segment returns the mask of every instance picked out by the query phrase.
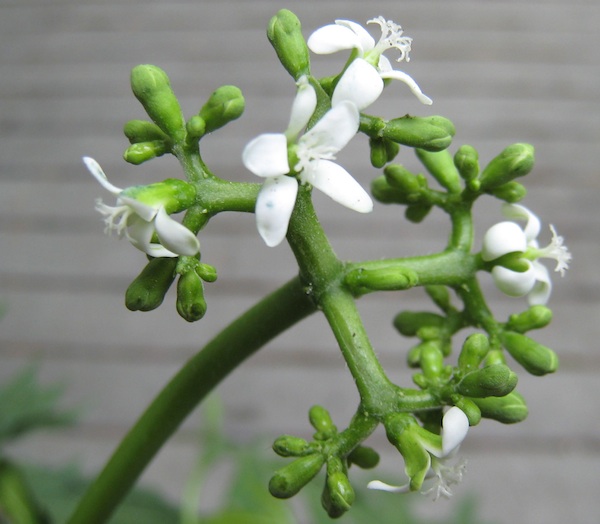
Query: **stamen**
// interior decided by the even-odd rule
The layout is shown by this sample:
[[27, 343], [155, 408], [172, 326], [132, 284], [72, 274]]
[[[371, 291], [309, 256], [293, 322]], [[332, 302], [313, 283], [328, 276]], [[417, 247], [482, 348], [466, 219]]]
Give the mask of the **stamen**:
[[550, 244], [544, 248], [537, 249], [537, 258], [547, 258], [554, 259], [557, 263], [554, 271], [559, 272], [563, 277], [565, 272], [569, 267], [569, 263], [572, 258], [572, 256], [568, 249], [564, 244], [564, 238], [558, 235], [553, 225], [549, 225], [552, 234], [552, 238]]
[[399, 62], [403, 60], [409, 63], [410, 59], [409, 54], [411, 50], [412, 38], [403, 35], [402, 27], [390, 20], [386, 20], [382, 15], [378, 17], [370, 20], [366, 23], [377, 23], [381, 29], [382, 35], [375, 48], [379, 53], [383, 53], [386, 49], [395, 48], [400, 52], [400, 57], [396, 59]]

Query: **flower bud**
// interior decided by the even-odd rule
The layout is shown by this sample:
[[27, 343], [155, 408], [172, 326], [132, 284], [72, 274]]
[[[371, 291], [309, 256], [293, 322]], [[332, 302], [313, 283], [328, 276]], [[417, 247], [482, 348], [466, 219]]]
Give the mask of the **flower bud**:
[[461, 352], [458, 358], [458, 367], [465, 373], [478, 369], [483, 360], [487, 356], [489, 349], [489, 341], [488, 337], [481, 333], [477, 333], [469, 336], [465, 341], [462, 347]]
[[294, 79], [298, 80], [301, 76], [310, 74], [310, 66], [309, 51], [305, 40], [302, 34], [300, 21], [295, 14], [286, 9], [282, 9], [270, 20], [267, 32], [267, 36], [275, 50], [280, 61], [286, 70], [291, 74]]
[[196, 267], [196, 271], [204, 282], [215, 282], [217, 279], [217, 272], [215, 267], [208, 264], [199, 263]]
[[292, 497], [296, 494], [311, 480], [316, 476], [322, 467], [325, 461], [325, 457], [320, 453], [316, 453], [299, 458], [276, 472], [269, 482], [269, 491], [274, 497], [284, 499]]
[[387, 122], [381, 131], [381, 136], [395, 142], [415, 148], [420, 148], [429, 151], [440, 151], [446, 149], [450, 144], [454, 135], [454, 127], [450, 121], [440, 116], [422, 117], [405, 116], [403, 117], [394, 119]]
[[424, 220], [431, 210], [433, 206], [424, 204], [425, 205], [411, 205], [406, 208], [405, 213], [405, 218], [411, 222], [415, 223], [419, 223]]
[[245, 107], [245, 101], [241, 91], [237, 86], [227, 85], [218, 88], [210, 97], [200, 111], [199, 115], [205, 123], [205, 133], [209, 133], [240, 117], [244, 111]]
[[203, 118], [198, 115], [194, 115], [188, 120], [186, 124], [187, 138], [187, 142], [191, 143], [200, 139], [206, 132], [206, 123]]
[[309, 420], [311, 424], [317, 432], [314, 437], [317, 440], [326, 440], [333, 437], [337, 434], [337, 429], [332, 420], [328, 411], [324, 408], [318, 405], [313, 405], [309, 411]]
[[190, 323], [201, 319], [207, 311], [207, 305], [204, 296], [204, 290], [202, 280], [195, 270], [193, 269], [186, 272], [179, 277], [177, 288], [177, 294], [176, 309], [180, 316]]
[[404, 201], [407, 203], [413, 203], [418, 201], [423, 191], [426, 187], [426, 182], [422, 177], [415, 175], [399, 164], [393, 164], [386, 167], [384, 171], [385, 178], [390, 186], [401, 191], [404, 196]]
[[389, 162], [393, 161], [398, 154], [400, 150], [400, 145], [397, 143], [388, 139], [384, 139], [384, 143], [386, 148], [388, 162]]
[[138, 165], [144, 162], [163, 155], [169, 151], [169, 148], [166, 142], [162, 140], [154, 140], [156, 141], [134, 143], [125, 150], [123, 157], [126, 162], [136, 165]]
[[412, 269], [399, 266], [390, 266], [376, 269], [371, 269], [359, 268], [351, 271], [346, 275], [345, 282], [352, 290], [356, 294], [361, 295], [373, 291], [378, 291], [385, 290], [389, 291], [410, 289], [418, 284], [418, 274]]
[[526, 369], [530, 373], [534, 375], [539, 376], [555, 372], [558, 368], [558, 358], [555, 352], [530, 338], [517, 332], [505, 331], [500, 336], [500, 341], [514, 359]]
[[325, 486], [321, 498], [322, 506], [327, 512], [330, 518], [339, 518], [350, 509], [355, 499], [355, 493], [346, 474], [340, 471], [327, 476]]
[[425, 291], [433, 301], [442, 311], [447, 312], [452, 309], [450, 294], [447, 287], [442, 285], [429, 285], [425, 287]]
[[371, 193], [376, 200], [384, 204], [397, 203], [407, 203], [406, 196], [402, 191], [395, 188], [390, 185], [385, 176], [381, 175], [373, 180], [371, 184]]
[[436, 342], [431, 341], [421, 344], [420, 365], [423, 371], [423, 373], [426, 379], [433, 379], [439, 377], [444, 367], [443, 356], [442, 352]]
[[498, 397], [504, 396], [511, 392], [516, 386], [518, 379], [517, 375], [507, 366], [503, 364], [495, 364], [466, 374], [456, 387], [456, 391], [464, 396], [477, 398], [493, 396]]
[[420, 328], [427, 326], [443, 327], [445, 324], [446, 318], [440, 315], [432, 312], [424, 312], [404, 311], [395, 316], [393, 323], [394, 327], [403, 335], [408, 337], [415, 336]]
[[377, 466], [379, 462], [380, 458], [379, 454], [372, 448], [370, 447], [360, 445], [352, 451], [348, 456], [348, 462], [354, 464], [363, 469], [371, 469]]
[[174, 280], [175, 276], [175, 269], [177, 262], [177, 258], [169, 257], [163, 258], [155, 258], [149, 261], [142, 271], [129, 286], [125, 295], [125, 304], [128, 309], [132, 311], [149, 311], [158, 307], [162, 302], [167, 291]]
[[415, 149], [416, 155], [426, 168], [429, 173], [437, 180], [440, 185], [452, 193], [457, 193], [461, 191], [461, 187], [459, 173], [454, 164], [451, 154], [446, 150], [433, 152], [422, 149]]
[[508, 203], [516, 203], [522, 200], [526, 196], [527, 192], [526, 188], [520, 183], [513, 180], [502, 185], [495, 187], [488, 191], [492, 195]]
[[534, 305], [527, 310], [521, 313], [511, 315], [506, 325], [506, 329], [519, 333], [524, 333], [528, 331], [545, 327], [552, 321], [552, 311], [544, 305]]
[[453, 162], [458, 171], [460, 176], [466, 181], [474, 180], [478, 176], [479, 172], [478, 152], [471, 145], [462, 145], [457, 151], [454, 156]]
[[371, 137], [369, 140], [370, 154], [370, 160], [373, 167], [378, 168], [382, 168], [388, 161], [387, 150], [385, 140], [380, 138], [375, 138]]
[[180, 212], [192, 206], [196, 198], [196, 191], [194, 186], [182, 180], [176, 179], [166, 179], [166, 180], [148, 185], [132, 186], [123, 190], [122, 195], [132, 198], [142, 203], [152, 206], [159, 204], [165, 207], [166, 212], [169, 214]]
[[481, 411], [481, 415], [486, 418], [495, 420], [505, 424], [510, 424], [523, 421], [528, 416], [528, 409], [524, 399], [518, 392], [514, 391], [503, 397], [472, 398], [472, 401], [478, 406]]
[[181, 140], [185, 134], [185, 125], [180, 105], [171, 88], [168, 76], [162, 69], [152, 65], [138, 65], [131, 71], [131, 86], [134, 94], [143, 106], [151, 118], [167, 135], [176, 140]]
[[485, 190], [496, 188], [518, 177], [524, 176], [532, 170], [534, 163], [534, 149], [532, 145], [523, 143], [517, 143], [508, 147], [488, 164], [480, 176], [481, 188]]
[[464, 412], [467, 417], [469, 421], [469, 426], [475, 426], [480, 422], [481, 418], [481, 410], [473, 400], [462, 396], [457, 394], [451, 396], [452, 403]]
[[168, 140], [168, 136], [155, 124], [151, 122], [143, 120], [129, 120], [124, 126], [123, 130], [125, 135], [132, 144], [143, 142], [150, 142], [158, 140]]
[[283, 457], [298, 456], [304, 455], [309, 449], [309, 445], [307, 441], [299, 437], [288, 435], [283, 435], [275, 440], [272, 447], [276, 454]]

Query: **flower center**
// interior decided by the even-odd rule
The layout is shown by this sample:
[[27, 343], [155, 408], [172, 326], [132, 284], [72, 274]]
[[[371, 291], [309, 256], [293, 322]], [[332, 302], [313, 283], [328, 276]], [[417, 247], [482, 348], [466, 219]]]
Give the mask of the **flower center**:
[[554, 259], [557, 263], [555, 269], [556, 272], [560, 272], [561, 276], [564, 276], [565, 271], [568, 269], [572, 256], [568, 249], [564, 244], [564, 238], [558, 235], [553, 225], [550, 225], [550, 229], [552, 234], [552, 238], [550, 244], [543, 248], [530, 247], [527, 252], [527, 258], [535, 259], [542, 258]]
[[104, 232], [109, 235], [115, 230], [119, 237], [123, 237], [126, 233], [129, 218], [134, 212], [128, 205], [113, 206], [109, 206], [103, 203], [101, 199], [97, 199], [95, 209], [104, 216], [105, 229]]
[[412, 37], [403, 36], [402, 27], [390, 20], [388, 22], [384, 17], [380, 16], [370, 20], [366, 23], [375, 23], [379, 25], [382, 33], [381, 37], [372, 52], [381, 55], [388, 49], [395, 48], [400, 52], [400, 57], [396, 59], [399, 62], [403, 60], [410, 61], [409, 53], [411, 49]]
[[320, 143], [319, 136], [304, 135], [299, 141], [296, 147], [295, 152], [297, 159], [294, 169], [297, 173], [304, 172], [307, 174], [313, 169], [318, 161], [323, 159], [328, 160], [335, 160], [335, 154], [337, 149], [327, 144]]

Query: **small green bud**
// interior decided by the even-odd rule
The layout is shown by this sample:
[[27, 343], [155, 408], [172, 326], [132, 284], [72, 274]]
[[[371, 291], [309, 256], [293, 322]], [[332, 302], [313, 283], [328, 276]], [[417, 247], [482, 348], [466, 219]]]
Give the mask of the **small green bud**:
[[202, 280], [195, 270], [190, 270], [180, 276], [177, 285], [177, 294], [176, 309], [180, 316], [189, 322], [194, 322], [201, 319], [207, 311], [207, 305], [204, 296], [204, 289]]
[[419, 223], [424, 220], [431, 210], [433, 206], [427, 205], [411, 205], [406, 208], [405, 213], [406, 219], [414, 223]]
[[384, 204], [397, 203], [406, 203], [406, 195], [401, 191], [391, 186], [387, 181], [385, 176], [381, 175], [373, 180], [371, 184], [371, 193], [376, 200]]
[[433, 152], [422, 149], [415, 149], [415, 153], [431, 175], [437, 180], [440, 185], [452, 193], [457, 193], [461, 191], [461, 186], [459, 173], [454, 164], [451, 154], [446, 150]]
[[125, 296], [125, 304], [128, 309], [132, 311], [149, 311], [158, 307], [162, 302], [167, 291], [174, 280], [177, 261], [176, 257], [163, 258], [155, 258], [149, 261], [142, 271], [134, 280], [127, 289]]
[[422, 179], [409, 171], [401, 165], [397, 164], [393, 164], [386, 167], [384, 171], [385, 178], [390, 186], [401, 191], [404, 196], [404, 203], [413, 203], [419, 200], [423, 191], [425, 188], [421, 182]]
[[485, 359], [484, 364], [485, 366], [489, 366], [497, 364], [506, 364], [506, 360], [504, 352], [500, 349], [490, 349]]
[[469, 421], [469, 426], [475, 426], [480, 422], [481, 418], [481, 411], [475, 402], [471, 399], [466, 398], [460, 395], [454, 394], [456, 395], [452, 395], [451, 399], [454, 405], [463, 411], [466, 415]]
[[436, 378], [440, 376], [444, 368], [443, 354], [436, 342], [431, 341], [421, 344], [420, 364], [424, 375], [428, 380]]
[[384, 139], [371, 137], [369, 140], [370, 154], [370, 160], [372, 165], [376, 168], [382, 168], [388, 161], [387, 151], [385, 141]]
[[518, 379], [517, 375], [507, 366], [503, 364], [495, 364], [469, 373], [465, 375], [455, 388], [457, 392], [465, 396], [479, 398], [492, 396], [499, 397], [504, 396], [513, 391], [516, 386]]
[[386, 148], [388, 162], [389, 162], [393, 161], [398, 154], [400, 150], [400, 145], [397, 143], [388, 139], [384, 139], [384, 143]]
[[479, 171], [478, 152], [471, 145], [462, 145], [457, 151], [454, 156], [454, 164], [458, 170], [460, 176], [466, 181], [471, 181], [478, 177]]
[[166, 142], [162, 140], [157, 140], [149, 142], [140, 142], [130, 145], [124, 152], [123, 157], [126, 162], [136, 165], [138, 165], [144, 162], [163, 155], [169, 151], [169, 148]]
[[363, 469], [371, 469], [377, 466], [379, 462], [380, 458], [379, 454], [372, 448], [370, 447], [360, 445], [352, 451], [348, 456], [348, 461], [353, 464], [354, 464]]
[[187, 141], [190, 143], [195, 140], [199, 140], [203, 136], [206, 134], [206, 123], [203, 118], [198, 115], [194, 115], [187, 121], [186, 125], [187, 137]]
[[442, 285], [429, 285], [425, 287], [425, 291], [433, 301], [441, 310], [445, 312], [449, 312], [452, 308], [450, 294], [447, 287]]
[[530, 373], [537, 376], [541, 376], [546, 374], [555, 372], [558, 368], [558, 357], [554, 351], [547, 347], [520, 333], [508, 331], [504, 331], [500, 336], [500, 341], [514, 359], [518, 362]]
[[171, 88], [168, 76], [162, 69], [152, 65], [140, 65], [133, 68], [131, 75], [131, 85], [133, 93], [143, 106], [152, 120], [156, 123], [158, 127], [170, 137], [176, 140], [181, 140], [185, 134], [185, 125], [180, 105]]
[[545, 327], [552, 321], [552, 311], [544, 305], [534, 305], [527, 310], [521, 313], [511, 315], [506, 325], [506, 329], [519, 333], [524, 333], [528, 331]]
[[420, 368], [420, 358], [421, 348], [422, 344], [420, 343], [410, 348], [407, 354], [407, 365], [411, 368]]
[[205, 133], [209, 133], [240, 117], [243, 113], [245, 108], [245, 100], [240, 89], [237, 86], [227, 85], [222, 86], [215, 90], [200, 111], [199, 115], [205, 123]]
[[132, 198], [150, 206], [154, 206], [160, 204], [164, 206], [167, 213], [169, 214], [181, 212], [193, 205], [196, 198], [196, 190], [193, 185], [179, 179], [166, 179], [166, 180], [148, 185], [132, 186], [125, 189], [122, 193], [122, 195]]
[[422, 312], [404, 311], [395, 316], [393, 323], [394, 327], [403, 335], [409, 337], [415, 336], [421, 327], [430, 326], [441, 328], [445, 326], [446, 318], [438, 314], [431, 312]]
[[480, 176], [481, 188], [486, 191], [500, 186], [518, 177], [524, 176], [532, 170], [534, 163], [534, 149], [532, 145], [523, 143], [517, 143], [508, 147], [487, 165]]
[[336, 472], [327, 476], [326, 481], [321, 500], [323, 508], [326, 510], [330, 518], [339, 518], [350, 509], [355, 499], [355, 493], [346, 474], [342, 472]]
[[297, 81], [301, 76], [310, 74], [310, 64], [309, 51], [305, 40], [302, 34], [301, 25], [299, 20], [295, 14], [286, 9], [282, 9], [270, 20], [267, 32], [267, 36], [275, 50], [278, 57], [283, 66], [292, 76]]
[[503, 397], [472, 398], [473, 401], [479, 408], [483, 417], [495, 420], [505, 424], [510, 424], [523, 421], [528, 416], [528, 409], [524, 399], [518, 392], [514, 391]]
[[515, 203], [520, 201], [526, 196], [527, 192], [526, 188], [520, 183], [515, 181], [511, 181], [502, 185], [495, 187], [488, 191], [492, 195], [496, 197], [509, 203]]
[[333, 437], [337, 434], [337, 429], [332, 420], [328, 411], [320, 405], [313, 405], [309, 411], [309, 419], [310, 423], [317, 432], [314, 438], [318, 440], [326, 440]]
[[168, 140], [168, 137], [155, 123], [143, 120], [129, 120], [124, 126], [123, 130], [125, 135], [132, 144], [143, 142], [150, 142], [158, 140], [162, 140], [163, 141]]
[[462, 347], [461, 352], [458, 358], [458, 367], [465, 373], [473, 371], [479, 368], [484, 359], [487, 355], [489, 351], [489, 341], [488, 337], [481, 333], [477, 333], [469, 336], [465, 341]]
[[284, 499], [292, 497], [296, 494], [309, 482], [317, 475], [325, 462], [325, 457], [320, 453], [316, 453], [299, 458], [276, 472], [269, 482], [269, 491], [274, 497]]
[[345, 278], [345, 283], [351, 288], [354, 293], [359, 295], [374, 291], [380, 291], [385, 290], [389, 291], [410, 289], [418, 284], [418, 274], [412, 269], [399, 266], [391, 266], [375, 269], [371, 269], [359, 268], [348, 273]]
[[275, 440], [272, 447], [276, 454], [283, 457], [298, 456], [305, 455], [310, 448], [308, 442], [302, 438], [289, 435], [283, 435]]
[[454, 127], [450, 121], [442, 117], [437, 116], [427, 117], [421, 117], [406, 116], [394, 119], [387, 122], [381, 131], [381, 136], [397, 143], [406, 145], [411, 147], [424, 149], [428, 151], [440, 151], [446, 149], [450, 144], [454, 135]]
[[199, 263], [196, 267], [196, 271], [199, 275], [203, 281], [211, 283], [217, 281], [217, 272], [215, 267], [211, 265], [207, 264]]

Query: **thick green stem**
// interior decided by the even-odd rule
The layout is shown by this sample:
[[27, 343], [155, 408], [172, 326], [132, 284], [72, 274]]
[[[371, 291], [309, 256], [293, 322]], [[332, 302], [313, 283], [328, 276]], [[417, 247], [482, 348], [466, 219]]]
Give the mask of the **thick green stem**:
[[262, 300], [228, 326], [187, 363], [155, 399], [121, 443], [100, 475], [86, 493], [69, 521], [70, 524], [98, 524], [105, 522], [162, 446], [189, 414], [214, 387], [244, 360], [270, 340], [316, 310], [314, 305], [307, 297], [298, 279], [294, 279]]

